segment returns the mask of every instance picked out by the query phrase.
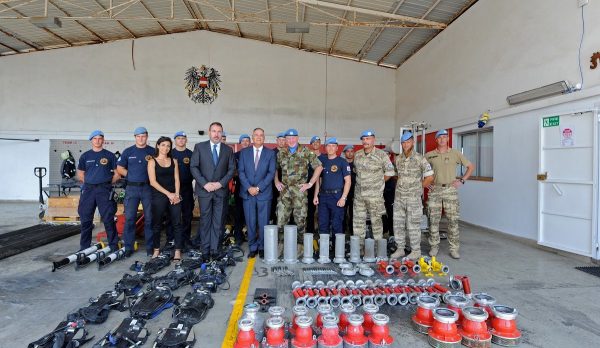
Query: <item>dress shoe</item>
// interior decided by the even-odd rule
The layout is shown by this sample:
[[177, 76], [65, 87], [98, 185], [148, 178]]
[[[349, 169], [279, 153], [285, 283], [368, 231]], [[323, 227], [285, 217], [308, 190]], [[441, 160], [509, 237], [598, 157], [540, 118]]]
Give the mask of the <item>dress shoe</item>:
[[259, 250], [258, 253], [260, 258], [263, 259], [264, 259], [264, 250]]
[[133, 254], [133, 250], [125, 250], [124, 257], [128, 258], [132, 256]]
[[255, 258], [257, 255], [257, 251], [252, 251], [248, 254], [247, 258], [248, 256], [248, 259]]

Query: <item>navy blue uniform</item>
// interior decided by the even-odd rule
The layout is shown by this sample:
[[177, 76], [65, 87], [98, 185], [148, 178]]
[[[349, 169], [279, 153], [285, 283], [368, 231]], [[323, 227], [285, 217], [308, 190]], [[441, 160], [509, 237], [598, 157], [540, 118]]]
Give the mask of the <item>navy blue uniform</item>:
[[[171, 152], [172, 158], [177, 161], [178, 165], [180, 184], [180, 196], [182, 197], [181, 206], [181, 220], [183, 245], [191, 245], [191, 226], [195, 201], [193, 193], [193, 178], [190, 169], [190, 161], [193, 152], [187, 148], [181, 152], [175, 148]], [[167, 233], [167, 240], [174, 240], [174, 233], [172, 224], [168, 224]]]
[[80, 249], [90, 248], [92, 236], [94, 211], [98, 208], [102, 220], [105, 227], [109, 246], [115, 250], [117, 249], [118, 236], [116, 230], [114, 218], [116, 211], [116, 203], [112, 198], [112, 188], [111, 181], [113, 177], [116, 166], [116, 158], [114, 154], [107, 150], [103, 149], [97, 152], [91, 150], [87, 151], [81, 155], [77, 169], [84, 172], [84, 184], [82, 187], [78, 210], [81, 223]]
[[126, 194], [124, 203], [126, 222], [125, 221], [124, 240], [126, 250], [133, 251], [135, 236], [135, 225], [139, 203], [142, 203], [144, 214], [144, 230], [146, 250], [149, 255], [153, 253], [152, 246], [153, 242], [152, 233], [152, 213], [151, 209], [152, 199], [152, 192], [148, 177], [147, 168], [147, 163], [152, 157], [155, 151], [152, 147], [148, 146], [141, 148], [134, 145], [124, 150], [117, 164], [128, 170]]
[[343, 227], [344, 207], [338, 207], [337, 203], [343, 195], [344, 186], [345, 182], [344, 177], [351, 175], [350, 167], [347, 161], [341, 157], [337, 157], [333, 159], [329, 159], [326, 154], [318, 157], [322, 164], [323, 168], [321, 176], [321, 181], [319, 195], [319, 207], [318, 211], [319, 225], [319, 232], [322, 234], [329, 234], [330, 227], [334, 234], [343, 233]]

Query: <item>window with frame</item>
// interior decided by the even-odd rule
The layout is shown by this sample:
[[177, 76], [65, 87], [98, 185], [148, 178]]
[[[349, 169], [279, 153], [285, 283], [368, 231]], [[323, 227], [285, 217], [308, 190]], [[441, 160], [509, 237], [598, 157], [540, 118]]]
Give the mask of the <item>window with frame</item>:
[[[474, 164], [475, 168], [469, 180], [493, 181], [493, 128], [488, 128], [459, 134], [459, 147], [466, 158]], [[460, 166], [457, 170], [457, 176], [463, 176], [466, 171], [466, 167]]]

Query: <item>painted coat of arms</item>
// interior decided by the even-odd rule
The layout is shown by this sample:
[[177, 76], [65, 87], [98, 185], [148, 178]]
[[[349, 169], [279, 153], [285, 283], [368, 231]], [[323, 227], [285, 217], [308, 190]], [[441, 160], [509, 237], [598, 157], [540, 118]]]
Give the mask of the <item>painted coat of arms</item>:
[[196, 103], [203, 103], [201, 104], [211, 103], [216, 99], [221, 88], [220, 87], [220, 73], [215, 69], [202, 65], [200, 68], [192, 67], [187, 70], [185, 76], [186, 85], [185, 87], [188, 92], [189, 98]]

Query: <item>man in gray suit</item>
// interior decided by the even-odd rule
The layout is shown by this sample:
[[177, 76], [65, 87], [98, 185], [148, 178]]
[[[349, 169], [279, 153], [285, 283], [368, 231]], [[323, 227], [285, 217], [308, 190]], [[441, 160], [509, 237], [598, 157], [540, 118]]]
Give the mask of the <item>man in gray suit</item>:
[[223, 126], [218, 122], [212, 122], [209, 127], [210, 140], [196, 144], [191, 159], [190, 170], [196, 182], [196, 191], [200, 207], [200, 222], [194, 245], [200, 247], [205, 259], [216, 256], [219, 248], [219, 241], [223, 232], [223, 213], [224, 201], [227, 196], [227, 183], [232, 179], [234, 171], [234, 159], [233, 150], [227, 145], [222, 143]]

